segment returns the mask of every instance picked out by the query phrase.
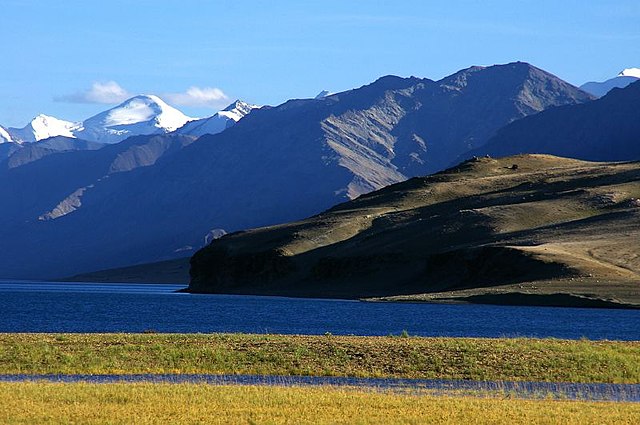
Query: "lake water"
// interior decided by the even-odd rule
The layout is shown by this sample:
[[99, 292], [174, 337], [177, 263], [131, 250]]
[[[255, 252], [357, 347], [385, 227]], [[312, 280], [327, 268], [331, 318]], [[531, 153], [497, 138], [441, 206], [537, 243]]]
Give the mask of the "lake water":
[[640, 340], [640, 310], [472, 305], [458, 305], [411, 303], [368, 303], [355, 301], [226, 295], [202, 295], [174, 293], [183, 286], [171, 285], [16, 282], [0, 281], [0, 332], [142, 332], [146, 331], [202, 333], [225, 332], [301, 334], [399, 335], [405, 329], [410, 335], [486, 337], [514, 336], [627, 340]]
[[435, 394], [460, 394], [459, 391], [473, 393], [491, 393], [509, 397], [546, 399], [550, 397], [582, 400], [640, 402], [640, 384], [627, 384], [548, 382], [448, 380], [426, 379], [336, 377], [324, 376], [294, 376], [238, 375], [182, 374], [135, 374], [113, 375], [80, 374], [66, 375], [26, 375], [16, 374], [4, 375], [0, 374], [0, 382], [15, 382], [42, 381], [67, 383], [86, 382], [99, 384], [144, 382], [159, 383], [192, 383], [216, 385], [306, 386], [332, 386], [359, 387], [371, 390], [389, 390], [401, 393], [412, 393], [419, 394], [423, 391], [428, 390]]

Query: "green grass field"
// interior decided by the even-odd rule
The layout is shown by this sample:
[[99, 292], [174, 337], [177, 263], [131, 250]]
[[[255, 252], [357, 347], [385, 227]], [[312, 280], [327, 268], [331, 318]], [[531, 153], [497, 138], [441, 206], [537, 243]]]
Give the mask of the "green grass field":
[[339, 388], [304, 388], [237, 386], [214, 386], [190, 384], [77, 384], [31, 383], [0, 383], [0, 397], [2, 404], [0, 411], [0, 423], [7, 424], [41, 423], [58, 424], [76, 423], [177, 424], [187, 423], [304, 424], [351, 423], [357, 424], [423, 423], [488, 424], [540, 423], [557, 424], [635, 424], [640, 416], [640, 404], [545, 400], [526, 400], [491, 398], [398, 394]]
[[51, 373], [84, 374], [181, 373], [293, 375], [423, 378], [573, 382], [640, 383], [640, 342], [578, 341], [547, 339], [497, 339], [386, 337], [249, 335], [238, 334], [0, 334], [0, 374], [47, 374]]

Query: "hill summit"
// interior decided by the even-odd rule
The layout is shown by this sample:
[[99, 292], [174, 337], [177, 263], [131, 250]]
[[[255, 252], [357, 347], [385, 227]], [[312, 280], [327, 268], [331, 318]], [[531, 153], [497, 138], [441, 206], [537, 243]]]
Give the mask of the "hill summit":
[[384, 297], [397, 300], [459, 301], [613, 307], [622, 305], [640, 307], [640, 259], [637, 254], [640, 248], [640, 163], [592, 163], [544, 155], [521, 155], [502, 159], [476, 158], [432, 176], [415, 178], [360, 197], [305, 220], [228, 235], [214, 241], [191, 259], [191, 292], [201, 292], [349, 298]]

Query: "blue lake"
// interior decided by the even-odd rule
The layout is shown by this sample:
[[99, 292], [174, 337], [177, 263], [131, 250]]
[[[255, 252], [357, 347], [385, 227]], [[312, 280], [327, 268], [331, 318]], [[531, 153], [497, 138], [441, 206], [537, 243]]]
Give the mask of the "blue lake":
[[354, 301], [225, 295], [201, 295], [174, 293], [183, 286], [171, 285], [20, 282], [0, 281], [0, 332], [141, 332], [145, 331], [202, 333], [225, 332], [301, 334], [399, 335], [405, 329], [410, 335], [488, 337], [514, 336], [627, 340], [640, 340], [640, 311], [634, 310], [441, 304], [409, 303], [370, 303]]

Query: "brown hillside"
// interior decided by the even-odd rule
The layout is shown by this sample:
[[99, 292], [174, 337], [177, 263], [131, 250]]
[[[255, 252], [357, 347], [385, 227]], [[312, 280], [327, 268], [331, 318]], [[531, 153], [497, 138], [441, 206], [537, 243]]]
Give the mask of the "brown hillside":
[[190, 290], [194, 292], [237, 293], [354, 298], [387, 297], [405, 300], [460, 300], [517, 304], [581, 305], [592, 306], [640, 305], [640, 163], [592, 163], [544, 155], [523, 155], [501, 159], [479, 158], [470, 160], [441, 173], [396, 184], [340, 205], [307, 220], [228, 235], [198, 252], [192, 259]]

